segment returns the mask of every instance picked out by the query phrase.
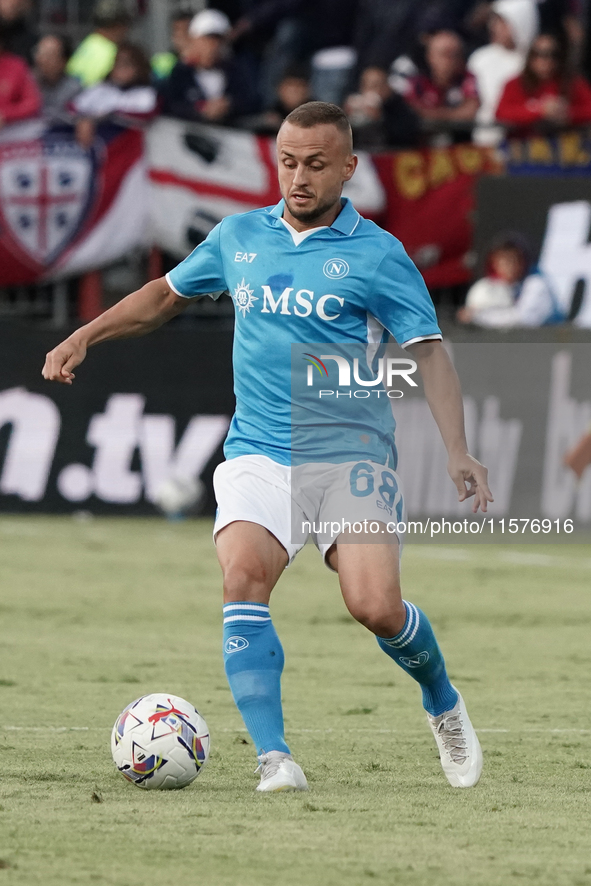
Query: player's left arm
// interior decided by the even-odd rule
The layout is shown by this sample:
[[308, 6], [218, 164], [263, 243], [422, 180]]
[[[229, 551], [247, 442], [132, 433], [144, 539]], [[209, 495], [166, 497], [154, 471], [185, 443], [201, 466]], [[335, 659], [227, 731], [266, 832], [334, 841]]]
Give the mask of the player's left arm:
[[493, 498], [488, 485], [488, 469], [469, 454], [465, 435], [463, 403], [459, 379], [455, 369], [441, 341], [427, 340], [410, 345], [407, 349], [416, 361], [420, 371], [428, 404], [439, 429], [448, 453], [448, 471], [458, 491], [459, 500], [463, 501], [470, 497], [474, 497], [472, 510], [475, 514], [480, 508], [483, 512], [487, 511], [488, 502], [492, 502]]

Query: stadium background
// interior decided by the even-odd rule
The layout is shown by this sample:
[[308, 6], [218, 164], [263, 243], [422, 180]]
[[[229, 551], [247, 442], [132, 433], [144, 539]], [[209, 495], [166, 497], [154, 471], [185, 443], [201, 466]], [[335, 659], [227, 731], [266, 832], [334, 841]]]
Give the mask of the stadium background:
[[[143, 342], [105, 347], [82, 368], [86, 393], [56, 391], [40, 382], [36, 371], [45, 351], [69, 330], [184, 257], [225, 214], [275, 202], [279, 198], [274, 171], [273, 139], [246, 122], [220, 127], [161, 114], [140, 127], [113, 118], [98, 124], [93, 143], [84, 150], [76, 140], [76, 116], [57, 127], [41, 116], [0, 129], [0, 337], [0, 510], [65, 512], [82, 509], [104, 513], [154, 513], [155, 489], [168, 473], [179, 471], [180, 444], [190, 422], [202, 421], [203, 449], [181, 465], [186, 474], [202, 474], [208, 490], [203, 512], [213, 513], [211, 473], [221, 457], [220, 438], [233, 406], [229, 360], [233, 308], [230, 298], [199, 301], [162, 333]], [[579, 354], [591, 337], [590, 143], [586, 127], [541, 131], [528, 139], [508, 130], [505, 139], [492, 147], [471, 142], [471, 127], [431, 120], [416, 144], [403, 150], [360, 150], [360, 167], [347, 192], [359, 210], [399, 237], [426, 278], [448, 343], [494, 342], [512, 345], [516, 370], [531, 364], [518, 342], [579, 344]], [[487, 256], [494, 241], [508, 233], [526, 242], [530, 261], [552, 280], [563, 321], [536, 328], [491, 329], [458, 322], [455, 315], [471, 283], [487, 271]], [[27, 13], [21, 22], [30, 35], [65, 34], [78, 43], [92, 28], [97, 5], [46, 0], [33, 7], [24, 0], [14, 0]], [[129, 13], [132, 38], [153, 55], [170, 48], [169, 17], [187, 9], [163, 2], [107, 4], [105, 9]], [[470, 2], [449, 8], [432, 1], [406, 22], [415, 24], [389, 53], [410, 49], [425, 28], [457, 27], [469, 49], [486, 40], [481, 26], [467, 24]], [[586, 7], [545, 2], [538, 7], [543, 29], [563, 27], [580, 68], [586, 66]], [[548, 369], [555, 352], [536, 350], [539, 408], [532, 408], [529, 423], [547, 443], [536, 457], [536, 477], [547, 476], [551, 434], [546, 407], [551, 397]], [[465, 377], [482, 379], [474, 392], [476, 436], [487, 398], [496, 397], [500, 423], [520, 420], [520, 407], [503, 402], [504, 378], [475, 371], [484, 358], [473, 349]], [[589, 421], [584, 359], [576, 360], [573, 383], [580, 392], [574, 418], [562, 433], [558, 458], [578, 441]], [[534, 509], [539, 516], [565, 516], [564, 507], [553, 514], [540, 485], [537, 503], [509, 480], [500, 514]], [[112, 433], [129, 441], [113, 462], [93, 438], [93, 428], [104, 413]], [[560, 466], [556, 479], [571, 489], [569, 510], [588, 523], [586, 480], [576, 494], [572, 472]], [[282, 25], [307, 7], [289, 2], [273, 27], [262, 32], [271, 47]], [[169, 372], [185, 378], [208, 378], [208, 385], [168, 386]], [[222, 4], [235, 23], [256, 7]], [[95, 484], [96, 465], [110, 462], [113, 476]], [[418, 515], [434, 511], [419, 495], [414, 505]], [[505, 466], [500, 475], [521, 476], [521, 470]], [[152, 442], [141, 442], [144, 427], [152, 427]], [[533, 403], [521, 379], [523, 399]], [[234, 52], [251, 51], [237, 41]]]

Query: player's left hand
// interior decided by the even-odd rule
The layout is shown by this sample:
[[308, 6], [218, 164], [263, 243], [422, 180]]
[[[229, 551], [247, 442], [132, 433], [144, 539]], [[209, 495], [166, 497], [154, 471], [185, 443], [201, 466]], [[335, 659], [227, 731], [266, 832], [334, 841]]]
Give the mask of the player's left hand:
[[472, 508], [473, 513], [477, 513], [479, 509], [483, 512], [487, 511], [488, 502], [493, 502], [494, 500], [488, 485], [488, 469], [473, 457], [467, 453], [463, 455], [450, 457], [448, 464], [448, 472], [457, 488], [460, 502], [474, 496]]

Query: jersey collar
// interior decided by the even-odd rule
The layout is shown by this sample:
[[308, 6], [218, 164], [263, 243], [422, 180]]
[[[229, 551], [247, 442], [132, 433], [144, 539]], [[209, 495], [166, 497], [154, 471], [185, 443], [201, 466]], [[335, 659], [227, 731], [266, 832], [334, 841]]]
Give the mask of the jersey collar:
[[[361, 217], [351, 202], [349, 198], [341, 198], [342, 207], [341, 211], [329, 229], [348, 236], [352, 234], [359, 223]], [[285, 202], [282, 198], [279, 203], [270, 210], [269, 214], [277, 219], [281, 219], [284, 211]]]

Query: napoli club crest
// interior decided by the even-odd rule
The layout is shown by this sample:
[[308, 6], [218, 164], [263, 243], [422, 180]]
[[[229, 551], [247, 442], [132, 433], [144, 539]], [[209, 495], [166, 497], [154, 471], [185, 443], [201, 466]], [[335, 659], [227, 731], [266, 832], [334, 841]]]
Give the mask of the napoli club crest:
[[92, 157], [78, 146], [74, 140], [65, 140], [62, 135], [60, 140], [48, 138], [17, 145], [8, 144], [0, 148], [0, 192], [2, 196], [0, 211], [5, 236], [9, 234], [17, 249], [36, 264], [45, 267], [50, 266], [76, 237], [88, 212], [93, 196], [94, 166]]

